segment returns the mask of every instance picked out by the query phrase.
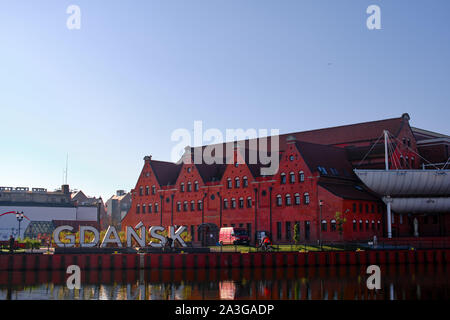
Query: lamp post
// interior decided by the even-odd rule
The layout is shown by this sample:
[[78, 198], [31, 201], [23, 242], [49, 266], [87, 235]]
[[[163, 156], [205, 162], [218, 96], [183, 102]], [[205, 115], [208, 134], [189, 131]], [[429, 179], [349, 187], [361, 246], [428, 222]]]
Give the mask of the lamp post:
[[321, 234], [322, 228], [322, 211], [323, 201], [321, 200], [319, 200], [320, 217], [319, 218], [319, 243], [321, 247], [322, 244]]
[[19, 224], [18, 231], [18, 237], [20, 237], [20, 226], [22, 219], [23, 221], [24, 215], [22, 210], [22, 212], [18, 212], [17, 210], [16, 214], [16, 218]]

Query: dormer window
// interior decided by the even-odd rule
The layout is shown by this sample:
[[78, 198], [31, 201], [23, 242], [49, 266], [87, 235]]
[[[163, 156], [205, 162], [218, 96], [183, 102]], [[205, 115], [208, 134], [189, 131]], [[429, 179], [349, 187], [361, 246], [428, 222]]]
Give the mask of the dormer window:
[[187, 187], [187, 191], [190, 192], [192, 191], [192, 186], [191, 182], [188, 182]]
[[197, 191], [199, 190], [199, 185], [198, 181], [195, 181], [194, 184], [194, 190]]
[[152, 187], [152, 195], [155, 195], [156, 193], [156, 187], [154, 184]]
[[281, 173], [281, 177], [280, 175], [281, 180], [280, 183], [282, 184], [286, 184], [286, 174], [285, 173]]
[[243, 187], [245, 187], [243, 188], [248, 187], [248, 179], [245, 175], [243, 178]]
[[185, 185], [186, 184], [182, 183], [180, 185], [180, 192], [184, 192], [185, 190]]
[[305, 172], [301, 171], [299, 173], [299, 180], [300, 182], [304, 182], [305, 178], [304, 173]]
[[227, 181], [227, 188], [230, 189], [232, 188], [232, 182], [231, 178], [228, 178]]
[[295, 176], [294, 172], [290, 172], [289, 176], [290, 182], [291, 184], [295, 183]]
[[239, 177], [236, 177], [235, 180], [235, 188], [239, 188], [240, 186], [240, 181]]

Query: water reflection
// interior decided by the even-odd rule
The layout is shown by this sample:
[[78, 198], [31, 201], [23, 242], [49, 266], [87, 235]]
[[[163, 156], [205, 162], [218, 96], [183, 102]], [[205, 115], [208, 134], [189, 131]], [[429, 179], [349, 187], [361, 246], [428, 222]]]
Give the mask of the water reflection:
[[60, 300], [65, 299], [138, 300], [215, 299], [279, 299], [302, 300], [409, 300], [432, 299], [449, 299], [450, 280], [446, 275], [446, 265], [401, 265], [397, 266], [382, 266], [382, 289], [376, 291], [368, 290], [366, 286], [366, 268], [353, 266], [333, 268], [321, 267], [315, 268], [237, 269], [222, 270], [218, 269], [206, 270], [150, 270], [82, 271], [82, 286], [80, 290], [69, 290], [65, 285], [67, 274], [61, 271], [15, 272], [1, 272], [0, 277], [0, 299], [49, 299]]

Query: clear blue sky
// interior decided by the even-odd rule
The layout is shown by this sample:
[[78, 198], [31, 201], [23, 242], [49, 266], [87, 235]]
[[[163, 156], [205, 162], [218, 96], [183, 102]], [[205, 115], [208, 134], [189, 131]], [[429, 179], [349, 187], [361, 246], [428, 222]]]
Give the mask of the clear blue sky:
[[[284, 133], [394, 117], [408, 111], [413, 126], [449, 134], [450, 102], [450, 1], [322, 0], [225, 0], [154, 0], [130, 1], [70, 0], [36, 1], [0, 0], [0, 114], [2, 135], [0, 141], [0, 185], [57, 188], [62, 182], [66, 153], [70, 154], [68, 180], [71, 187], [81, 189], [90, 195], [108, 197], [118, 189], [134, 188], [145, 155], [152, 154], [154, 159], [169, 160], [172, 147], [176, 144], [169, 139], [172, 131], [178, 128], [192, 129], [194, 120], [203, 120], [205, 128], [277, 128]], [[366, 9], [371, 3], [381, 6], [382, 30], [369, 31], [366, 27]], [[81, 30], [68, 30], [66, 9], [71, 3], [81, 7]]]

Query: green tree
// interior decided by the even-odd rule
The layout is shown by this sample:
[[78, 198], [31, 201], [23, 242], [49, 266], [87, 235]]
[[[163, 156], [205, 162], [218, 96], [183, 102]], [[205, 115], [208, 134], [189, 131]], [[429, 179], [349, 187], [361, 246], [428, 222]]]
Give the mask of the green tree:
[[347, 221], [346, 219], [341, 212], [336, 212], [335, 217], [336, 222], [337, 226], [337, 229], [339, 233], [341, 240], [342, 240], [343, 231], [344, 229], [343, 227], [346, 221]]
[[298, 243], [300, 239], [300, 227], [299, 223], [295, 223], [294, 228], [294, 240], [295, 244], [299, 244]]

